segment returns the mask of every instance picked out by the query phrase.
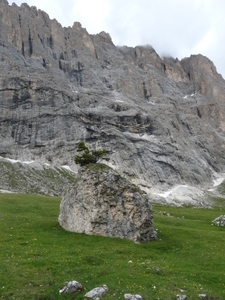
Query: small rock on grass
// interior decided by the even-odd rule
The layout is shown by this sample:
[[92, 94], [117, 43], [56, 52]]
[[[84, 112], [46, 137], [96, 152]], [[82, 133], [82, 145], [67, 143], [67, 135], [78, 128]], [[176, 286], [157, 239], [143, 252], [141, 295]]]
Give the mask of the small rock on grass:
[[130, 294], [124, 294], [124, 298], [127, 300], [143, 300], [142, 296], [138, 295], [139, 294], [134, 295]]
[[102, 296], [106, 294], [108, 291], [109, 290], [107, 286], [105, 285], [101, 286], [103, 287], [97, 287], [93, 289], [87, 293], [86, 293], [84, 297], [87, 298], [91, 298], [97, 300]]
[[79, 292], [83, 290], [84, 290], [84, 289], [83, 285], [78, 282], [74, 280], [69, 282], [68, 283], [68, 284], [61, 289], [59, 291], [60, 294], [65, 293]]
[[186, 300], [187, 298], [187, 296], [185, 295], [177, 295], [177, 300]]

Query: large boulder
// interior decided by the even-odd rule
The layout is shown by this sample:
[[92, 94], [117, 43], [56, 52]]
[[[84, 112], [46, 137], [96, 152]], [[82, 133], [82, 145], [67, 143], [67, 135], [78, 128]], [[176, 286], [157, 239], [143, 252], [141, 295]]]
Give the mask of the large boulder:
[[69, 231], [89, 234], [123, 238], [130, 239], [136, 242], [144, 241], [148, 241], [156, 238], [157, 234], [153, 226], [153, 219], [151, 206], [148, 195], [137, 187], [121, 176], [115, 171], [107, 166], [102, 164], [92, 164], [80, 169], [78, 173], [78, 177], [73, 189], [69, 190], [63, 198], [60, 207], [59, 222], [63, 228]]

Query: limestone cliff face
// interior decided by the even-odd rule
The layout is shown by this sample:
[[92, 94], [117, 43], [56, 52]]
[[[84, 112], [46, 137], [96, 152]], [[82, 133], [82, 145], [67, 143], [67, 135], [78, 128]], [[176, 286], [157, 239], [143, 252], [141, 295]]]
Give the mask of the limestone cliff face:
[[61, 203], [60, 208], [59, 222], [64, 229], [70, 231], [89, 234], [124, 238], [134, 240], [135, 242], [148, 241], [156, 238], [157, 234], [153, 226], [153, 222], [151, 206], [149, 199], [146, 193], [145, 193], [135, 186], [131, 184], [125, 179], [121, 177], [118, 173], [104, 165], [98, 164], [93, 164], [80, 170], [74, 187], [65, 194]]
[[102, 32], [96, 35], [90, 35], [77, 21], [72, 27], [64, 28], [55, 20], [50, 20], [47, 14], [26, 4], [9, 6], [6, 0], [0, 0], [0, 156], [23, 160], [37, 160], [44, 162], [75, 167], [73, 161], [78, 143], [83, 139], [90, 148], [106, 148], [109, 152], [111, 166], [147, 190], [158, 189], [166, 189], [175, 184], [207, 185], [212, 179], [214, 172], [224, 172], [225, 158], [225, 95], [225, 82], [217, 72], [212, 62], [200, 54], [181, 60], [170, 58], [161, 58], [151, 46], [123, 47], [115, 47], [109, 34]]

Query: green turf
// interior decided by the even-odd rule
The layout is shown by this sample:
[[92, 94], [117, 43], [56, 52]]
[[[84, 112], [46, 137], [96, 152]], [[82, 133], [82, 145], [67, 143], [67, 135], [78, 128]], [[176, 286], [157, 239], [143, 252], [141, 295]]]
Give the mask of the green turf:
[[[57, 221], [59, 210], [60, 199], [51, 197], [9, 194], [0, 194], [0, 299], [9, 300], [24, 300], [83, 299], [84, 293], [98, 285], [107, 284], [110, 292], [102, 299], [124, 299], [124, 293], [137, 293], [142, 295], [145, 300], [176, 299], [176, 294], [186, 294], [189, 299], [199, 299], [198, 294], [203, 293], [207, 294], [209, 299], [225, 300], [225, 254], [224, 250], [225, 240], [225, 228], [211, 225], [211, 221], [220, 215], [225, 214], [224, 208], [218, 207], [211, 209], [180, 208], [154, 205], [153, 209], [155, 226], [158, 230], [159, 239], [148, 243], [136, 244], [130, 241], [120, 239], [86, 235], [67, 232], [61, 228]], [[59, 290], [69, 280], [76, 280], [82, 283], [87, 289], [80, 294], [59, 295]], [[180, 293], [180, 288], [186, 291]]]

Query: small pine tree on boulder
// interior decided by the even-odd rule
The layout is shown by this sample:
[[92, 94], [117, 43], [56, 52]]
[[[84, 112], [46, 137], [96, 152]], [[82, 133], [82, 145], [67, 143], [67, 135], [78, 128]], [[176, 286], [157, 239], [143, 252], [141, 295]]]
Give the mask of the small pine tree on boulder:
[[84, 152], [80, 155], [75, 156], [75, 163], [80, 165], [83, 166], [87, 165], [91, 163], [97, 163], [100, 158], [104, 159], [108, 161], [109, 159], [110, 158], [102, 157], [108, 152], [104, 149], [96, 150], [91, 150], [86, 146], [84, 142], [80, 142], [78, 145], [77, 150], [79, 152]]

